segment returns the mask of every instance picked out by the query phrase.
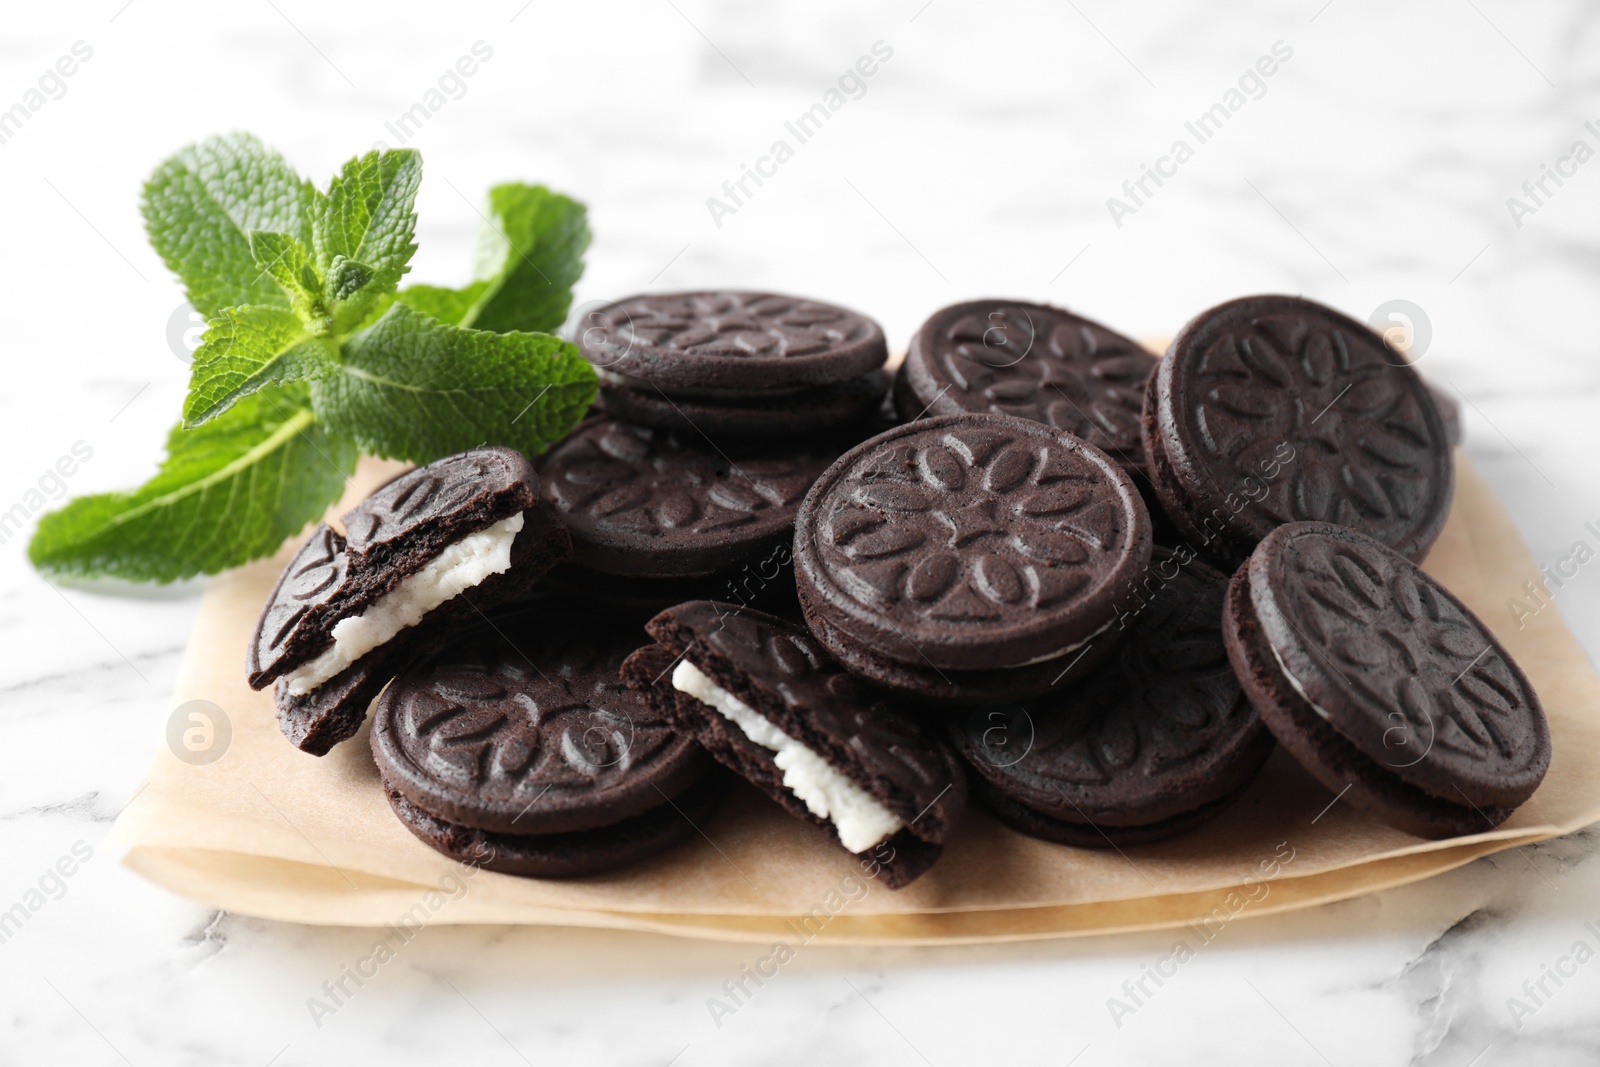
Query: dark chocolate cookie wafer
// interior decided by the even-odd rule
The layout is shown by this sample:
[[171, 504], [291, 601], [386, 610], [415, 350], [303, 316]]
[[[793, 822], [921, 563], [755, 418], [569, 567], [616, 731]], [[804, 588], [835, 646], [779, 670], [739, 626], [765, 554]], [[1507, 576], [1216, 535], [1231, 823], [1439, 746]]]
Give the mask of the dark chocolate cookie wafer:
[[717, 574], [766, 555], [775, 544], [788, 538], [801, 498], [815, 479], [839, 455], [837, 447], [823, 442], [711, 442], [701, 436], [636, 426], [602, 417], [588, 420], [542, 458], [539, 466], [550, 498], [560, 510], [573, 539], [576, 561], [593, 570], [626, 577], [677, 578]]
[[669, 430], [705, 434], [719, 441], [725, 438], [774, 439], [830, 433], [865, 424], [877, 414], [891, 383], [889, 373], [880, 369], [840, 382], [822, 386], [745, 392], [670, 394], [649, 383], [600, 372], [602, 385], [596, 407], [622, 421]]
[[414, 560], [434, 557], [464, 532], [484, 528], [529, 508], [537, 497], [538, 483], [532, 464], [519, 452], [505, 447], [485, 447], [451, 456], [400, 475], [378, 489], [344, 515], [348, 555], [353, 568], [365, 575], [384, 574], [392, 587], [415, 567]]
[[280, 730], [289, 741], [302, 751], [318, 756], [326, 755], [336, 745], [352, 737], [358, 732], [372, 702], [395, 675], [408, 661], [411, 641], [393, 642], [368, 654], [310, 692], [302, 694], [290, 693], [288, 680], [280, 678], [274, 685], [274, 703]]
[[902, 696], [916, 698], [906, 702], [909, 708], [937, 705], [969, 706], [1005, 701], [1029, 700], [1084, 676], [1115, 650], [1115, 641], [1089, 641], [1073, 654], [1013, 668], [964, 670], [904, 662], [877, 653], [840, 632], [819, 612], [805, 618], [802, 606], [802, 616], [814, 636], [848, 670]]
[[1045, 815], [1014, 800], [980, 777], [973, 776], [972, 795], [975, 800], [1003, 822], [1020, 832], [1040, 839], [1079, 848], [1119, 848], [1160, 842], [1182, 835], [1202, 826], [1227, 810], [1249, 789], [1249, 782], [1231, 793], [1168, 819], [1146, 825], [1127, 827], [1071, 822]]
[[[1034, 696], [1084, 670], [1119, 639], [1112, 626], [1119, 589], [1145, 569], [1151, 556], [1149, 514], [1125, 472], [1103, 452], [1035, 421], [991, 414], [965, 414], [916, 421], [883, 434], [849, 451], [815, 483], [802, 505], [795, 540], [796, 582], [807, 620], [829, 651], [874, 681], [925, 696], [942, 687], [946, 697], [960, 697], [945, 671], [1036, 671]], [[899, 672], [872, 670], [874, 660], [901, 664]], [[1014, 691], [1017, 675], [1008, 675], [996, 691]], [[909, 687], [901, 679], [909, 673], [918, 681]]]
[[1145, 384], [1158, 360], [1136, 342], [1094, 322], [1058, 308], [1014, 300], [986, 299], [956, 304], [936, 312], [913, 335], [901, 373], [904, 385], [895, 392], [902, 419], [909, 421], [922, 412], [936, 416], [970, 411], [1021, 416], [1075, 435], [1109, 454], [1131, 472], [1144, 471], [1140, 424]]
[[671, 801], [613, 824], [584, 830], [544, 834], [504, 834], [453, 823], [425, 811], [385, 781], [385, 794], [396, 817], [413, 835], [437, 851], [472, 867], [523, 877], [570, 878], [616, 869], [657, 855], [698, 834], [696, 827], [711, 817], [727, 793], [732, 777], [716, 767]]
[[922, 874], [936, 860], [960, 816], [965, 800], [965, 779], [953, 754], [889, 701], [835, 665], [802, 627], [734, 605], [703, 601], [674, 606], [645, 627], [658, 643], [635, 652], [623, 665], [623, 676], [663, 715], [697, 739], [717, 759], [754, 783], [792, 814], [825, 831], [848, 850], [876, 863], [890, 888], [899, 888]]
[[637, 295], [591, 312], [578, 341], [581, 353], [599, 369], [653, 384], [666, 391], [716, 389], [760, 392], [787, 387], [825, 385], [859, 377], [882, 366], [888, 354], [882, 329], [869, 318], [840, 307], [785, 295], [728, 291]]
[[1465, 605], [1404, 556], [1364, 535], [1330, 523], [1299, 523], [1282, 526], [1264, 539], [1230, 584], [1224, 627], [1230, 658], [1246, 692], [1280, 743], [1321, 782], [1349, 802], [1410, 833], [1437, 838], [1490, 830], [1536, 790], [1549, 764], [1550, 738], [1542, 707], [1528, 680], [1493, 634]]
[[994, 705], [952, 712], [948, 722], [959, 749], [983, 784], [974, 794], [1003, 820], [1024, 833], [1071, 845], [1093, 847], [1151, 842], [1191, 829], [1224, 810], [1253, 781], [1275, 743], [1235, 679], [1223, 641], [1221, 619], [1228, 577], [1196, 559], [1192, 550], [1157, 549], [1146, 578], [1124, 604], [1119, 624], [1130, 632], [1110, 658], [1079, 684], [1027, 705]]
[[295, 747], [319, 757], [357, 733], [373, 699], [398, 672], [418, 659], [450, 643], [458, 629], [480, 622], [485, 611], [527, 595], [554, 565], [570, 556], [570, 542], [552, 505], [540, 501], [524, 512], [525, 525], [512, 545], [510, 568], [455, 596], [428, 613], [419, 624], [407, 628], [307, 693], [293, 693], [288, 679], [280, 676], [273, 690], [280, 729]]
[[497, 615], [462, 634], [451, 648], [398, 676], [374, 708], [372, 749], [382, 778], [418, 807], [448, 822], [504, 834], [552, 834], [611, 825], [662, 805], [685, 790], [705, 772], [710, 763], [691, 737], [677, 732], [621, 681], [617, 668], [638, 643], [637, 630], [587, 615], [564, 601], [542, 601], [514, 612]]
[[[259, 690], [296, 665], [323, 652], [332, 641], [330, 616], [334, 611], [331, 605], [351, 589], [347, 582], [348, 560], [344, 535], [322, 522], [285, 567], [268, 598], [247, 651], [247, 680], [251, 687]], [[371, 598], [352, 596], [351, 600], [362, 603]]]
[[1157, 497], [1185, 537], [1219, 560], [1235, 566], [1275, 527], [1291, 521], [1331, 521], [1357, 529], [1419, 561], [1438, 536], [1450, 509], [1454, 482], [1452, 450], [1438, 410], [1421, 379], [1369, 327], [1313, 302], [1286, 296], [1255, 296], [1228, 302], [1198, 315], [1179, 332], [1148, 387], [1143, 430]]

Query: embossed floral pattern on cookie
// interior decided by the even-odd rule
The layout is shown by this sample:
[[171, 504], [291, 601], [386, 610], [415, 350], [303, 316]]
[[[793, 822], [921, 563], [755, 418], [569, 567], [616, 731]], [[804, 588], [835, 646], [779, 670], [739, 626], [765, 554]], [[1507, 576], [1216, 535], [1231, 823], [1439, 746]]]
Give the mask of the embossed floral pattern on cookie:
[[1022, 660], [1063, 650], [1040, 647], [1063, 635], [1062, 620], [1087, 621], [1111, 597], [1124, 573], [1149, 558], [1148, 519], [1128, 480], [1105, 455], [1040, 424], [1011, 417], [968, 414], [909, 424], [860, 448], [831, 470], [809, 496], [796, 550], [806, 581], [845, 613], [835, 622], [874, 630], [919, 655], [976, 635], [998, 653], [1024, 634]]
[[1150, 450], [1156, 466], [1156, 491], [1192, 536], [1208, 542], [1221, 526], [1220, 556], [1242, 559], [1257, 540], [1287, 521], [1328, 521], [1358, 529], [1414, 559], [1421, 557], [1443, 526], [1453, 492], [1453, 459], [1443, 423], [1424, 383], [1410, 367], [1397, 365], [1379, 335], [1331, 310], [1294, 297], [1242, 298], [1206, 312], [1184, 327], [1151, 387]]
[[612, 303], [592, 313], [580, 340], [583, 354], [597, 366], [665, 386], [764, 389], [839, 381], [866, 373], [881, 365], [888, 355], [881, 328], [868, 317], [841, 307], [785, 295], [727, 291], [643, 295]]
[[907, 373], [918, 404], [934, 415], [973, 411], [1020, 416], [1069, 432], [1112, 454], [1127, 466], [1138, 468], [1143, 462], [1140, 427], [1144, 387], [1158, 360], [1133, 341], [1062, 309], [1014, 301], [990, 300], [955, 305], [936, 314], [917, 332], [907, 357]]
[[568, 829], [561, 820], [595, 805], [597, 796], [625, 811], [641, 811], [662, 803], [656, 784], [672, 795], [677, 774], [692, 763], [693, 743], [675, 733], [618, 676], [618, 666], [639, 640], [630, 629], [570, 615], [570, 609], [551, 610], [528, 625], [499, 621], [432, 662], [400, 677], [382, 699], [374, 726], [374, 745], [387, 780], [444, 816], [485, 829], [526, 833]]
[[822, 445], [748, 444], [715, 446], [697, 436], [598, 419], [581, 428], [544, 458], [541, 468], [546, 490], [572, 533], [580, 560], [598, 542], [616, 546], [616, 552], [692, 559], [725, 544], [750, 545], [783, 533], [793, 522], [798, 504], [814, 480], [837, 457], [837, 450]]

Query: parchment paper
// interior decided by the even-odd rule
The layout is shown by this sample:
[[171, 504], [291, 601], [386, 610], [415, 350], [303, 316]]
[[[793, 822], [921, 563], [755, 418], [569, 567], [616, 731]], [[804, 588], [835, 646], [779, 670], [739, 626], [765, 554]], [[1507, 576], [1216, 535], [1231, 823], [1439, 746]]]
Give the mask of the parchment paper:
[[[717, 939], [861, 944], [991, 941], [1189, 925], [1201, 930], [1237, 917], [1311, 906], [1429, 877], [1488, 853], [1574, 831], [1600, 818], [1600, 680], [1553, 607], [1526, 618], [1520, 630], [1506, 602], [1538, 571], [1510, 521], [1465, 457], [1458, 454], [1456, 507], [1426, 566], [1494, 628], [1537, 687], [1550, 719], [1555, 757], [1540, 791], [1497, 831], [1440, 842], [1424, 841], [1386, 827], [1342, 804], [1279, 752], [1241, 802], [1219, 819], [1175, 841], [1117, 851], [1072, 849], [1027, 838], [973, 810], [936, 868], [899, 893], [869, 883], [850, 857], [758, 794], [744, 787], [688, 843], [654, 860], [611, 874], [570, 881], [521, 879], [462, 868], [419, 843], [393, 817], [380, 791], [365, 732], [320, 759], [297, 751], [278, 733], [270, 693], [254, 693], [244, 684], [244, 648], [262, 603], [291, 552], [217, 577], [206, 592], [171, 705], [204, 698], [225, 710], [233, 735], [224, 756], [209, 765], [191, 765], [160, 744], [144, 790], [120, 817], [116, 833], [129, 866], [174, 892], [228, 911], [305, 923], [382, 926], [401, 921], [561, 925], [638, 929]], [[395, 471], [393, 465], [364, 461], [338, 514]]]

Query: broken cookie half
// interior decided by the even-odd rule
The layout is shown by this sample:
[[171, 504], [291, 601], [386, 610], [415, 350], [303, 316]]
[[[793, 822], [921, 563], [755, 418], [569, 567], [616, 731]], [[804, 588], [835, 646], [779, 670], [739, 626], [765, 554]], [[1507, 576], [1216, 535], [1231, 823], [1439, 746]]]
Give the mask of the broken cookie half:
[[966, 780], [956, 758], [932, 732], [831, 660], [806, 630], [782, 619], [730, 604], [696, 600], [665, 610], [645, 626], [657, 643], [634, 652], [621, 666], [622, 678], [680, 730], [693, 736], [713, 757], [743, 776], [792, 814], [822, 830], [860, 860], [864, 868], [890, 888], [899, 889], [931, 868], [954, 830], [966, 803]]
[[247, 654], [247, 681], [255, 690], [274, 685], [280, 726], [290, 741], [303, 750], [320, 756], [358, 731], [370, 703], [397, 672], [486, 608], [524, 595], [552, 566], [571, 557], [570, 538], [552, 506], [539, 500], [539, 481], [531, 464], [515, 449], [487, 447], [448, 457], [395, 478], [343, 516], [346, 535], [322, 523], [282, 573], [260, 617]]

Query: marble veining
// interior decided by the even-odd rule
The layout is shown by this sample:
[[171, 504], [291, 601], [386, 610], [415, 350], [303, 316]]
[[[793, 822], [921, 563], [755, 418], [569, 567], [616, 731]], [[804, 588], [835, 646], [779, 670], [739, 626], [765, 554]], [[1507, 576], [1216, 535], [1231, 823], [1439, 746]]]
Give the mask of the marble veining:
[[[1561, 560], [1600, 513], [1592, 427], [1600, 380], [1592, 337], [1600, 269], [1599, 161], [1545, 186], [1531, 214], [1507, 206], [1600, 124], [1600, 16], [1578, 0], [1395, 5], [1366, 0], [1210, 5], [897, 0], [874, 4], [649, 0], [601, 5], [532, 4], [104, 2], [11, 10], [0, 54], [2, 108], [80, 40], [94, 51], [63, 91], [0, 145], [6, 224], [7, 387], [0, 391], [0, 511], [33, 498], [132, 486], [149, 473], [188, 376], [167, 335], [182, 298], [142, 236], [137, 189], [152, 165], [177, 146], [221, 129], [253, 129], [317, 178], [376, 142], [456, 58], [481, 41], [494, 57], [407, 140], [427, 156], [414, 280], [458, 284], [470, 267], [476, 199], [493, 180], [538, 179], [588, 200], [596, 233], [578, 303], [655, 290], [736, 284], [835, 299], [879, 317], [896, 347], [935, 306], [987, 294], [1060, 302], [1136, 336], [1167, 336], [1194, 310], [1249, 291], [1303, 292], [1362, 318], [1394, 299], [1421, 309], [1429, 337], [1421, 369], [1465, 398], [1466, 450], [1506, 504], [1541, 564]], [[578, 930], [427, 927], [359, 985], [349, 969], [373, 950], [374, 931], [306, 928], [215, 912], [153, 888], [120, 866], [104, 838], [161, 738], [199, 584], [131, 596], [46, 584], [26, 567], [23, 536], [6, 537], [0, 557], [0, 912], [22, 902], [27, 916], [0, 939], [0, 1062], [279, 1064], [343, 1063], [968, 1063], [1581, 1064], [1600, 1056], [1600, 838], [1593, 830], [1486, 858], [1431, 881], [1310, 911], [1230, 923], [1159, 987], [1142, 977], [1174, 947], [1171, 933], [969, 948], [835, 950], [805, 946], [727, 1015], [709, 1010], [767, 949]], [[731, 215], [707, 206], [879, 41], [893, 57]], [[1279, 41], [1294, 55], [1130, 215], [1107, 207]], [[1600, 572], [1583, 569], [1554, 600], [1591, 655], [1600, 647]], [[92, 451], [62, 488], [45, 476], [74, 446]]]

